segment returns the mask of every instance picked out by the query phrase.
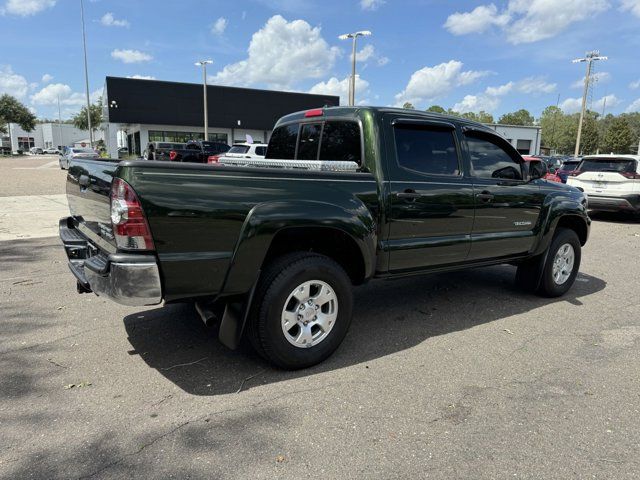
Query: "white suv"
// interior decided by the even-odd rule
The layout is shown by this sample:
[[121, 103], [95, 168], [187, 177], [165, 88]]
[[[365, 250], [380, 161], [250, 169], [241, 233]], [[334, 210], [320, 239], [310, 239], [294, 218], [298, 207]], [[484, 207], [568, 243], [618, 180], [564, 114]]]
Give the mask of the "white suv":
[[257, 143], [237, 143], [232, 146], [227, 152], [222, 155], [223, 157], [238, 158], [265, 159], [264, 158], [266, 154], [267, 144]]
[[585, 156], [575, 170], [568, 175], [567, 184], [582, 189], [588, 196], [588, 208], [592, 210], [613, 211], [625, 211], [640, 213], [640, 155], [612, 155], [599, 155]]

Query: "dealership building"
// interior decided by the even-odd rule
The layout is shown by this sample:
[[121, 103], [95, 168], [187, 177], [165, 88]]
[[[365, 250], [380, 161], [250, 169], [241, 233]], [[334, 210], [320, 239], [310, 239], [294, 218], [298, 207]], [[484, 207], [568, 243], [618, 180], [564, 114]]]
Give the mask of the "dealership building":
[[[40, 123], [36, 124], [33, 130], [27, 131], [22, 128], [17, 123], [8, 123], [7, 133], [1, 134], [1, 150], [6, 153], [28, 152], [30, 148], [35, 147], [44, 149], [51, 148], [62, 150], [62, 146], [69, 146], [84, 143], [88, 145], [89, 139], [89, 134], [88, 130], [81, 130], [70, 124], [62, 123]], [[103, 137], [101, 132], [98, 130], [94, 132], [94, 139], [98, 140]]]
[[539, 155], [541, 152], [541, 126], [521, 126], [494, 124], [486, 124], [491, 128], [504, 137], [516, 148], [521, 155]]
[[[203, 138], [203, 85], [199, 84], [115, 77], [106, 77], [103, 99], [104, 109], [104, 136], [109, 155], [116, 158], [119, 145], [124, 138], [130, 153], [139, 156], [150, 141], [184, 142]], [[334, 96], [209, 85], [207, 89], [208, 117], [208, 136], [210, 141], [218, 141], [230, 144], [246, 141], [246, 135], [250, 135], [254, 142], [267, 142], [274, 125], [279, 118], [292, 112], [314, 108], [339, 105], [339, 97]]]

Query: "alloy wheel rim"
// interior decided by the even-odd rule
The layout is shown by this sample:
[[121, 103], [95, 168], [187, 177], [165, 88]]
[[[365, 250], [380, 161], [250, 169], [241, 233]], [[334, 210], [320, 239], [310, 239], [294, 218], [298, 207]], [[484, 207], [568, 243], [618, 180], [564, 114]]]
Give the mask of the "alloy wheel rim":
[[568, 243], [563, 244], [557, 251], [553, 261], [553, 266], [552, 273], [554, 282], [558, 285], [563, 285], [570, 277], [573, 271], [575, 260], [575, 252], [573, 246]]
[[335, 325], [338, 311], [338, 301], [335, 291], [328, 283], [318, 280], [311, 280], [298, 285], [289, 295], [285, 301], [281, 316], [281, 324], [283, 333], [288, 342], [298, 348], [310, 348], [325, 340]]

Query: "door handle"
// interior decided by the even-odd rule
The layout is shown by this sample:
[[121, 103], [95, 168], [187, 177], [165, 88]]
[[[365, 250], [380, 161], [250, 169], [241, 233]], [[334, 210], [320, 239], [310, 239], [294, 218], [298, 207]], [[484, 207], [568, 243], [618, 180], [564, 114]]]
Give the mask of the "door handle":
[[486, 203], [490, 202], [494, 199], [494, 195], [487, 191], [483, 191], [483, 192], [476, 194], [476, 198], [481, 201]]
[[401, 199], [410, 200], [415, 200], [421, 197], [421, 194], [412, 189], [408, 189], [404, 191], [396, 193], [397, 198]]

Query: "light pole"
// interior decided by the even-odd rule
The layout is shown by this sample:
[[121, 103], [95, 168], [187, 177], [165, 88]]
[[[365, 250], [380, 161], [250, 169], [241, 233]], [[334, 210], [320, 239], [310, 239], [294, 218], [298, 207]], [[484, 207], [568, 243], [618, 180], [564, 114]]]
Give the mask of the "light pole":
[[202, 66], [203, 76], [203, 94], [204, 116], [204, 140], [208, 142], [208, 119], [207, 96], [207, 89], [206, 66], [207, 64], [211, 64], [214, 62], [211, 60], [203, 60], [195, 63], [196, 66]]
[[90, 148], [93, 148], [93, 136], [91, 120], [90, 109], [90, 102], [89, 85], [88, 74], [87, 61], [86, 38], [85, 30], [84, 13], [83, 0], [80, 0], [81, 13], [82, 31], [83, 44], [84, 56], [84, 66], [85, 80], [86, 92], [87, 114], [87, 121], [89, 133]]
[[350, 79], [349, 88], [349, 105], [354, 107], [355, 103], [355, 90], [356, 68], [356, 41], [359, 36], [368, 36], [372, 35], [372, 32], [366, 30], [340, 35], [338, 38], [341, 40], [346, 40], [350, 38], [353, 40], [352, 45], [352, 71]]
[[574, 59], [571, 63], [578, 63], [587, 62], [587, 67], [586, 74], [584, 83], [584, 87], [580, 117], [577, 135], [576, 145], [574, 155], [576, 158], [579, 154], [583, 122], [586, 108], [586, 104], [591, 74], [592, 65], [593, 61], [602, 60], [608, 60], [607, 56], [600, 56], [598, 49], [593, 51], [587, 52], [584, 58]]

